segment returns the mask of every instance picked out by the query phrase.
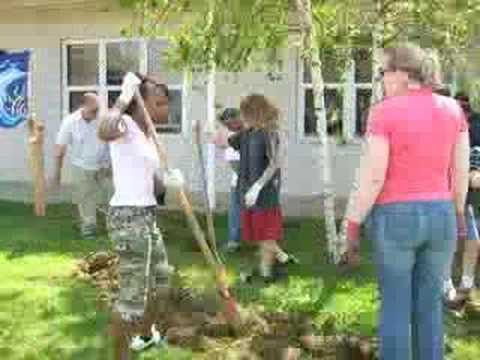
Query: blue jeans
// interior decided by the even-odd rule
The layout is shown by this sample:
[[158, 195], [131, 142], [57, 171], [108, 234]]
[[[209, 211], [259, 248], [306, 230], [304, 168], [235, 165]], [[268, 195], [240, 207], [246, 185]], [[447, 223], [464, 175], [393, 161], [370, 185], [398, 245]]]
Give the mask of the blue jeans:
[[453, 203], [449, 201], [423, 201], [419, 202], [405, 202], [374, 206], [367, 222], [369, 236], [374, 242], [376, 264], [378, 273], [381, 302], [379, 334], [381, 345], [381, 360], [440, 360], [444, 358], [444, 339], [442, 297], [442, 282], [446, 267], [450, 265], [450, 260], [454, 253], [456, 240], [456, 217]]
[[228, 218], [228, 222], [229, 242], [240, 243], [241, 235], [240, 205], [240, 193], [237, 187], [233, 188], [233, 186], [230, 191], [229, 200]]

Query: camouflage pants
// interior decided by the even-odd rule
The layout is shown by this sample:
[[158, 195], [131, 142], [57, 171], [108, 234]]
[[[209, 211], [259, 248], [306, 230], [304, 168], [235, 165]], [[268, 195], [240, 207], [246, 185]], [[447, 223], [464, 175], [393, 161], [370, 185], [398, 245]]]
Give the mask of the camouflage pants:
[[[144, 314], [146, 303], [146, 285], [149, 290], [149, 296], [155, 293], [162, 294], [168, 292], [170, 274], [173, 270], [168, 264], [167, 256], [162, 236], [156, 224], [156, 207], [129, 207], [110, 207], [108, 214], [108, 225], [110, 237], [119, 256], [119, 292], [117, 301], [114, 308], [124, 319], [129, 321], [141, 318]], [[149, 272], [147, 270], [148, 264], [150, 264]]]

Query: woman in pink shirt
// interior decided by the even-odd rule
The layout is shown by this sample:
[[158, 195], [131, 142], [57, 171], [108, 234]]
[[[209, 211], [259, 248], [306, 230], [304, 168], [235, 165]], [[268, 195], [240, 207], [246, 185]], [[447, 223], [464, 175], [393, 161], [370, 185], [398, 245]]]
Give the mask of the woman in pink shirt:
[[374, 106], [371, 110], [367, 128], [366, 150], [361, 162], [359, 188], [355, 196], [354, 206], [348, 211], [348, 261], [353, 264], [358, 262], [359, 234], [360, 224], [367, 220], [368, 235], [374, 244], [380, 291], [382, 300], [379, 331], [381, 343], [381, 358], [389, 360], [439, 360], [444, 358], [442, 298], [442, 277], [453, 255], [456, 244], [456, 238], [465, 236], [464, 208], [468, 183], [468, 155], [469, 143], [467, 125], [461, 110], [455, 100], [434, 94], [432, 89], [440, 83], [433, 59], [426, 52], [414, 45], [406, 44], [396, 48], [384, 49], [383, 77], [386, 99]]

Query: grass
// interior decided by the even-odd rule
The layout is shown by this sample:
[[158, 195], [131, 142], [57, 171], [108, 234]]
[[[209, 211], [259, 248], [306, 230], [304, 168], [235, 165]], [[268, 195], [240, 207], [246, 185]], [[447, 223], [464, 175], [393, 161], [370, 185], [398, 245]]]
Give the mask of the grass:
[[[57, 205], [49, 207], [47, 218], [34, 218], [30, 206], [0, 201], [0, 273], [2, 277], [0, 289], [0, 358], [9, 360], [38, 359], [109, 359], [110, 340], [107, 336], [108, 314], [98, 309], [96, 302], [96, 290], [89, 285], [71, 278], [72, 266], [76, 260], [91, 251], [111, 248], [105, 234], [96, 241], [86, 241], [78, 238], [72, 228], [69, 206]], [[319, 332], [330, 334], [339, 332], [372, 335], [376, 332], [378, 303], [375, 277], [368, 243], [364, 241], [363, 255], [364, 263], [355, 274], [348, 276], [338, 275], [334, 267], [326, 264], [326, 243], [317, 239], [315, 225], [311, 219], [286, 220], [286, 248], [296, 254], [303, 264], [292, 271], [288, 281], [266, 287], [239, 285], [238, 278], [239, 270], [247, 268], [254, 261], [253, 249], [247, 248], [227, 259], [230, 280], [242, 305], [263, 310], [284, 311], [311, 315]], [[211, 288], [213, 283], [202, 257], [193, 244], [192, 237], [181, 214], [171, 213], [160, 219], [170, 261], [188, 280], [193, 288]], [[480, 359], [480, 321], [447, 318], [454, 350], [449, 359]], [[167, 350], [154, 350], [141, 355], [138, 359], [200, 359], [202, 355], [170, 346]], [[218, 239], [224, 239], [227, 233], [226, 218], [219, 215], [216, 221]]]

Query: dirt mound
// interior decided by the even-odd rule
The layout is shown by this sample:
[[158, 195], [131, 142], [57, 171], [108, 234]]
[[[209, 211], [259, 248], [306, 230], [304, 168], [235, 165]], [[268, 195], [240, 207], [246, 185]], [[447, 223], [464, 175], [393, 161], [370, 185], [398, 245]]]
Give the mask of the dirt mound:
[[[166, 310], [158, 320], [158, 327], [166, 337], [169, 344], [190, 348], [198, 353], [198, 358], [226, 360], [252, 360], [259, 359], [292, 360], [299, 359], [307, 353], [314, 359], [332, 359], [359, 360], [376, 359], [377, 343], [368, 338], [325, 336], [315, 335], [313, 324], [308, 316], [283, 313], [260, 313], [251, 309], [240, 308], [242, 327], [234, 330], [229, 326], [220, 310], [221, 304], [216, 293], [201, 293], [185, 288], [181, 276], [176, 273], [172, 280], [172, 287]], [[90, 254], [77, 263], [74, 274], [77, 278], [92, 282], [98, 289], [98, 300], [103, 307], [110, 307], [115, 299], [118, 288], [118, 257], [110, 252], [99, 252]]]
[[108, 307], [112, 304], [115, 299], [119, 287], [118, 278], [118, 256], [109, 252], [99, 252], [95, 253], [91, 253], [79, 261], [75, 266], [73, 274], [77, 278], [91, 282], [97, 287], [98, 291], [97, 297], [100, 303]]

